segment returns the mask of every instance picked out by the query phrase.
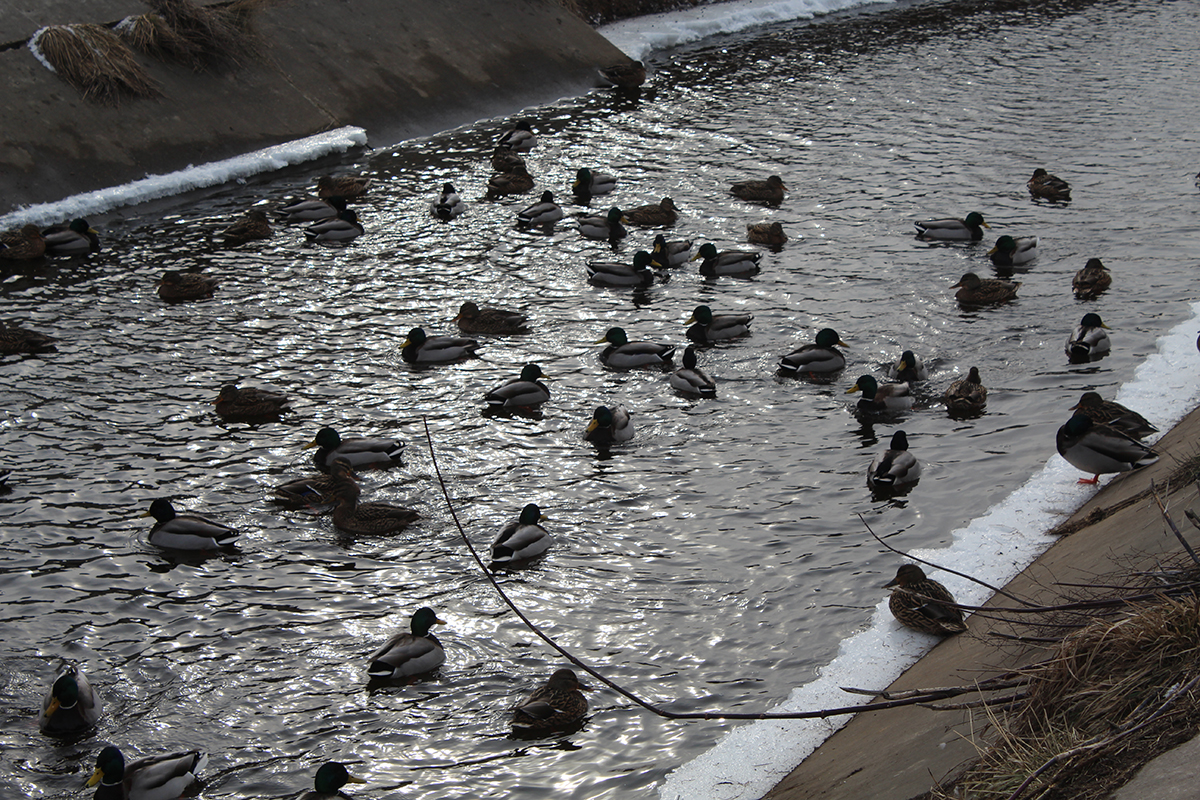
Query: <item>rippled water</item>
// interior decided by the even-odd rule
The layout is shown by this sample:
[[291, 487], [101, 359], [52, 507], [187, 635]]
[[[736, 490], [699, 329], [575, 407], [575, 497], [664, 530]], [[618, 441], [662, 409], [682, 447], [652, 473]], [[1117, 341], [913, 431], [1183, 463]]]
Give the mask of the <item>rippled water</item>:
[[[596, 94], [528, 112], [543, 137], [529, 164], [542, 186], [564, 194], [578, 166], [597, 166], [621, 177], [613, 202], [628, 207], [671, 195], [684, 213], [672, 236], [741, 243], [746, 222], [779, 219], [792, 237], [754, 280], [704, 280], [690, 267], [641, 292], [589, 287], [582, 263], [613, 254], [561, 223], [550, 236], [517, 231], [512, 222], [531, 197], [484, 203], [489, 144], [506, 121], [492, 121], [369, 155], [334, 160], [100, 220], [106, 251], [88, 260], [52, 262], [0, 283], [0, 314], [62, 338], [57, 354], [1, 361], [0, 464], [16, 472], [0, 503], [3, 795], [75, 797], [103, 741], [140, 754], [193, 746], [213, 753], [201, 797], [288, 796], [309, 785], [317, 763], [340, 758], [370, 782], [355, 797], [646, 798], [667, 772], [713, 744], [724, 724], [664, 722], [607, 691], [592, 692], [588, 725], [564, 739], [511, 740], [506, 709], [562, 663], [505, 609], [471, 561], [440, 497], [421, 427], [426, 418], [460, 518], [479, 547], [531, 500], [544, 507], [556, 545], [535, 567], [500, 578], [519, 605], [562, 644], [641, 696], [677, 710], [766, 710], [833, 657], [839, 640], [864, 623], [897, 563], [866, 535], [859, 513], [902, 548], [934, 545], [1016, 487], [1053, 452], [1053, 433], [1082, 390], [1112, 394], [1172, 324], [1189, 314], [1197, 237], [1196, 20], [1191, 3], [1012, 3], [1000, 7], [937, 3], [772, 27], [662, 56], [642, 98]], [[347, 433], [399, 435], [410, 442], [404, 468], [363, 478], [366, 497], [416, 506], [425, 520], [395, 538], [344, 537], [323, 517], [273, 510], [271, 485], [310, 469], [303, 446], [326, 423]], [[703, 350], [700, 364], [719, 380], [718, 400], [692, 402], [672, 394], [662, 373], [606, 371], [594, 342], [613, 324], [640, 338], [683, 343], [684, 321], [698, 303], [755, 314], [752, 337]], [[348, 246], [306, 246], [297, 227], [280, 227], [272, 240], [227, 250], [212, 235], [250, 205], [275, 206], [329, 171], [373, 174], [377, 188], [358, 207], [369, 234]], [[479, 360], [413, 370], [396, 348], [412, 325], [443, 333], [463, 299], [529, 309], [534, 335], [485, 341]], [[424, 603], [438, 609], [449, 661], [433, 681], [367, 690], [364, 658]], [[35, 714], [61, 655], [83, 661], [108, 706], [96, 735], [60, 744], [38, 734]], [[160, 494], [242, 529], [238, 551], [205, 559], [169, 557], [148, 545], [142, 511]], [[1025, 273], [1018, 303], [978, 312], [959, 309], [947, 288], [969, 269], [991, 275], [986, 243], [1001, 233], [1041, 235], [1042, 255]], [[907, 347], [932, 367], [924, 402], [900, 420], [860, 421], [845, 391], [859, 374], [877, 373]], [[847, 372], [830, 386], [776, 377], [775, 361], [828, 325], [850, 344]], [[553, 398], [538, 417], [484, 418], [480, 396], [533, 359], [552, 377]], [[209, 403], [230, 380], [288, 391], [296, 409], [279, 424], [223, 424]], [[899, 426], [926, 467], [922, 482], [903, 498], [872, 498], [863, 471]], [[984, 245], [928, 246], [911, 237], [911, 220], [982, 211], [993, 227]], [[579, 439], [593, 407], [623, 401], [635, 414], [637, 438], [604, 454]], [[162, 270], [200, 267], [223, 280], [215, 300], [171, 308], [153, 293]], [[1113, 355], [1090, 365], [1068, 365], [1061, 345], [1087, 309], [1112, 326]], [[984, 417], [952, 421], [935, 398], [974, 364], [992, 392]], [[780, 173], [790, 193], [778, 210], [739, 202], [725, 193], [730, 182]], [[1114, 288], [1090, 304], [1071, 297], [1070, 276], [1094, 255], [1113, 268]], [[1037, 165], [1072, 181], [1076, 199], [1065, 206], [1031, 202], [1023, 183]], [[445, 225], [427, 215], [427, 202], [448, 179], [472, 202], [467, 216]], [[649, 243], [653, 232], [636, 231], [618, 250], [621, 259]]]

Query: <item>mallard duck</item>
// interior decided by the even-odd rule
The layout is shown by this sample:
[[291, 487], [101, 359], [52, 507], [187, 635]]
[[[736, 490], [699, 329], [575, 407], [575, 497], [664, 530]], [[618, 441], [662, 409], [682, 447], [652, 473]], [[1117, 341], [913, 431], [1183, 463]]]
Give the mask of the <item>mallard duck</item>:
[[446, 655], [443, 647], [439, 641], [430, 631], [433, 626], [445, 624], [430, 607], [421, 607], [413, 613], [410, 623], [410, 632], [397, 633], [369, 657], [368, 676], [373, 679], [401, 679], [432, 672], [446, 662]]
[[497, 146], [493, 153], [491, 161], [491, 165], [494, 171], [498, 173], [509, 173], [519, 170], [525, 170], [527, 167], [525, 160], [519, 155], [511, 150]]
[[272, 501], [289, 509], [296, 509], [327, 504], [334, 502], [333, 489], [341, 481], [330, 474], [320, 474], [291, 480], [274, 487]]
[[317, 182], [318, 190], [318, 197], [323, 198], [338, 197], [348, 199], [359, 197], [367, 192], [372, 182], [371, 178], [363, 176], [345, 176], [335, 177], [326, 175], [319, 178]]
[[625, 64], [621, 64], [600, 68], [598, 71], [600, 75], [607, 83], [619, 88], [631, 89], [639, 87], [646, 81], [646, 69], [644, 64], [639, 60]]
[[788, 238], [780, 222], [756, 223], [747, 224], [747, 238], [750, 243], [778, 246], [785, 244]]
[[347, 209], [345, 198], [335, 196], [324, 199], [308, 198], [293, 202], [279, 209], [278, 214], [283, 221], [292, 222], [314, 222], [334, 218], [341, 212]]
[[906, 383], [891, 383], [879, 384], [874, 377], [863, 374], [846, 393], [862, 392], [863, 398], [858, 401], [858, 410], [867, 413], [893, 413], [908, 410], [914, 405], [910, 386]]
[[586, 198], [608, 194], [613, 191], [618, 180], [612, 175], [587, 168], [580, 168], [577, 172], [575, 180], [572, 185], [572, 191], [575, 195]]
[[484, 399], [490, 409], [508, 409], [537, 407], [550, 399], [550, 390], [539, 379], [545, 377], [538, 364], [530, 363], [524, 366], [519, 377], [505, 382], [486, 394]]
[[332, 514], [333, 524], [339, 529], [347, 533], [365, 535], [384, 535], [400, 532], [420, 518], [419, 513], [413, 510], [380, 502], [358, 503], [359, 492], [357, 487], [338, 481], [332, 491], [336, 504]]
[[445, 182], [441, 192], [437, 198], [431, 202], [430, 207], [432, 215], [444, 221], [449, 221], [465, 213], [466, 205], [451, 183]]
[[588, 282], [597, 285], [619, 287], [653, 285], [656, 276], [651, 267], [652, 256], [647, 251], [637, 251], [634, 255], [632, 265], [616, 262], [588, 262], [585, 266]]
[[273, 232], [270, 223], [265, 212], [259, 209], [253, 209], [220, 232], [226, 246], [237, 246], [253, 240], [260, 240], [272, 238]]
[[670, 197], [663, 197], [659, 204], [645, 205], [634, 208], [625, 212], [625, 218], [627, 222], [642, 227], [665, 226], [673, 225], [678, 219], [679, 211]]
[[987, 401], [987, 389], [982, 385], [980, 375], [977, 367], [972, 366], [969, 370], [967, 377], [954, 381], [945, 392], [943, 398], [948, 410], [953, 413], [974, 413], [982, 410]]
[[998, 238], [995, 245], [988, 253], [993, 265], [999, 267], [1009, 267], [1025, 264], [1037, 258], [1038, 254], [1037, 249], [1039, 241], [1037, 236], [1023, 237], [1014, 237], [1006, 235]]
[[618, 207], [611, 207], [606, 215], [582, 215], [578, 217], [578, 227], [581, 234], [587, 238], [610, 241], [623, 238], [627, 235], [627, 229], [621, 224], [624, 218], [623, 213]]
[[1070, 201], [1070, 185], [1065, 181], [1049, 173], [1043, 168], [1036, 168], [1027, 186], [1032, 197], [1046, 199], [1054, 201]]
[[710, 277], [723, 276], [750, 277], [760, 272], [758, 263], [762, 256], [761, 252], [737, 251], [726, 251], [718, 252], [715, 246], [711, 243], [706, 243], [699, 248], [696, 255], [692, 257], [692, 261], [703, 259], [699, 268], [700, 274]]
[[101, 247], [97, 231], [91, 227], [85, 219], [79, 218], [73, 220], [66, 226], [58, 225], [47, 228], [42, 233], [46, 245], [45, 254], [52, 256], [76, 256], [100, 251]]
[[158, 295], [164, 302], [177, 303], [210, 298], [214, 293], [219, 283], [219, 279], [211, 277], [195, 272], [183, 272], [172, 270], [166, 270], [158, 283], [157, 290]]
[[1086, 416], [1095, 424], [1105, 424], [1137, 439], [1142, 439], [1159, 430], [1140, 414], [1114, 401], [1105, 401], [1097, 391], [1084, 392], [1077, 404], [1069, 409]]
[[103, 749], [97, 757], [95, 769], [85, 787], [97, 786], [94, 800], [176, 800], [185, 789], [198, 780], [197, 774], [207, 766], [208, 756], [198, 751], [180, 752], [143, 758], [126, 765], [122, 752], [112, 745]]
[[1155, 463], [1159, 456], [1143, 444], [1127, 434], [1109, 425], [1093, 423], [1086, 413], [1078, 412], [1059, 429], [1056, 436], [1056, 446], [1058, 453], [1072, 465], [1084, 472], [1094, 474], [1092, 479], [1080, 479], [1079, 483], [1096, 484], [1100, 474], [1114, 473], [1128, 471]]
[[563, 218], [564, 213], [560, 205], [555, 202], [553, 192], [547, 190], [542, 193], [540, 201], [521, 210], [517, 215], [517, 227], [549, 226]]
[[654, 239], [652, 252], [653, 262], [658, 268], [676, 267], [687, 263], [690, 259], [690, 254], [693, 244], [693, 240], [666, 240], [662, 234], [658, 234]]
[[964, 632], [967, 628], [960, 609], [954, 606], [955, 601], [951, 593], [940, 583], [926, 577], [922, 569], [914, 564], [906, 564], [900, 567], [895, 578], [882, 588], [894, 588], [889, 599], [889, 608], [894, 617], [902, 624], [916, 631], [938, 635], [949, 635]]
[[512, 726], [515, 730], [535, 732], [567, 729], [579, 724], [587, 713], [588, 703], [582, 692], [583, 687], [574, 671], [564, 668], [556, 671], [545, 684], [531, 693], [529, 697], [514, 707]]
[[35, 224], [30, 223], [17, 230], [11, 231], [0, 234], [0, 259], [13, 260], [31, 260], [40, 258], [46, 253], [46, 241], [41, 232]]
[[898, 361], [887, 366], [885, 370], [885, 375], [888, 379], [911, 384], [917, 382], [928, 380], [928, 370], [921, 360], [910, 350], [904, 350]]
[[1072, 363], [1085, 363], [1093, 359], [1107, 354], [1111, 348], [1110, 340], [1106, 332], [1109, 328], [1102, 321], [1099, 315], [1094, 313], [1089, 313], [1084, 315], [1079, 324], [1065, 343], [1064, 351]]
[[737, 197], [744, 200], [778, 204], [784, 199], [785, 187], [780, 176], [772, 175], [765, 180], [748, 180], [735, 183], [730, 187], [730, 192]]
[[693, 346], [689, 346], [684, 350], [683, 361], [683, 366], [672, 374], [669, 380], [670, 384], [675, 390], [688, 395], [698, 395], [704, 398], [716, 397], [716, 386], [715, 381], [697, 366], [697, 357]]
[[584, 439], [599, 444], [628, 441], [634, 437], [634, 430], [630, 415], [624, 406], [618, 405], [611, 409], [605, 406], [599, 406], [594, 412], [593, 416], [585, 430]]
[[848, 347], [833, 329], [827, 328], [818, 332], [813, 344], [805, 345], [781, 358], [779, 365], [781, 373], [792, 375], [804, 374], [811, 375], [825, 375], [842, 370], [845, 366], [845, 357], [835, 346]]
[[946, 218], [914, 222], [918, 238], [930, 240], [966, 240], [977, 241], [982, 239], [983, 233], [982, 228], [990, 228], [979, 212], [970, 212], [965, 219], [951, 218]]
[[334, 428], [324, 427], [318, 431], [313, 441], [302, 449], [319, 448], [313, 457], [314, 465], [323, 472], [328, 472], [336, 459], [345, 458], [352, 467], [385, 468], [400, 464], [405, 443], [397, 439], [389, 438], [341, 437]]
[[523, 508], [517, 520], [506, 525], [502, 528], [491, 548], [492, 565], [527, 561], [546, 552], [552, 543], [549, 533], [538, 523], [546, 518], [537, 504], [530, 503]]
[[487, 307], [481, 309], [477, 304], [471, 301], [466, 301], [460, 306], [459, 313], [451, 320], [457, 323], [460, 330], [465, 333], [500, 335], [520, 335], [529, 333], [528, 319], [525, 314], [507, 309]]
[[54, 343], [57, 339], [41, 333], [23, 328], [14, 323], [6, 324], [0, 321], [0, 355], [7, 355], [19, 353], [39, 353], [52, 352], [56, 350]]
[[1108, 269], [1099, 258], [1090, 258], [1082, 269], [1077, 272], [1072, 281], [1072, 285], [1076, 298], [1082, 300], [1093, 299], [1110, 287], [1113, 279]]
[[412, 328], [401, 346], [401, 356], [405, 362], [415, 364], [429, 364], [446, 363], [474, 356], [480, 345], [476, 340], [450, 336], [428, 336], [421, 327]]
[[966, 273], [961, 277], [959, 282], [949, 287], [959, 289], [954, 298], [962, 305], [984, 305], [1005, 303], [1016, 298], [1017, 291], [1022, 283], [999, 279], [981, 279], [976, 273]]
[[662, 366], [671, 361], [675, 350], [675, 346], [640, 341], [630, 342], [624, 329], [619, 327], [613, 327], [606, 332], [605, 336], [596, 342], [598, 344], [606, 342], [610, 345], [601, 352], [600, 359], [605, 365], [619, 369], [624, 369], [645, 366]]
[[503, 195], [524, 193], [533, 189], [535, 182], [524, 166], [518, 166], [507, 172], [493, 174], [489, 179], [488, 184], [487, 195], [492, 198]]
[[532, 129], [531, 120], [523, 119], [517, 122], [513, 128], [503, 133], [497, 142], [496, 148], [519, 152], [530, 151], [537, 144], [537, 137]]
[[148, 511], [142, 514], [143, 517], [153, 517], [156, 521], [149, 534], [149, 543], [165, 549], [180, 550], [212, 550], [234, 544], [239, 535], [237, 531], [223, 524], [195, 515], [177, 515], [170, 501], [164, 497], [153, 500]]
[[94, 727], [102, 712], [102, 704], [89, 683], [83, 670], [79, 665], [69, 662], [64, 662], [55, 680], [45, 695], [39, 720], [39, 727], [42, 733], [49, 735], [71, 735]]
[[296, 800], [334, 800], [347, 797], [339, 791], [348, 783], [363, 784], [368, 783], [365, 779], [353, 777], [342, 763], [330, 761], [322, 765], [317, 771], [314, 782], [314, 789], [304, 793]]
[[363, 234], [365, 230], [358, 220], [356, 212], [352, 209], [347, 209], [338, 213], [336, 218], [315, 223], [307, 227], [304, 232], [307, 241], [314, 242], [343, 242], [352, 240]]
[[222, 387], [217, 398], [213, 403], [218, 414], [227, 421], [240, 421], [272, 417], [276, 418], [281, 414], [290, 410], [288, 397], [282, 393], [271, 390], [254, 388], [241, 388], [231, 384]]
[[754, 316], [750, 314], [730, 314], [714, 315], [710, 307], [705, 304], [697, 307], [685, 324], [695, 323], [688, 328], [686, 334], [687, 338], [699, 344], [706, 344], [713, 341], [736, 338], [749, 335], [750, 331], [749, 326]]
[[917, 459], [908, 451], [908, 442], [906, 434], [902, 429], [893, 434], [889, 447], [875, 456], [868, 469], [867, 484], [871, 489], [887, 489], [917, 482], [921, 475], [921, 466]]

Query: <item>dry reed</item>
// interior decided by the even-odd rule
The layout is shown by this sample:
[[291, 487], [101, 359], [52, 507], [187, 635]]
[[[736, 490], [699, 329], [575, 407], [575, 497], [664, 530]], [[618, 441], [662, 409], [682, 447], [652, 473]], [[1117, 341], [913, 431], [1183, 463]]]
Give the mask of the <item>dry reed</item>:
[[108, 28], [90, 23], [52, 26], [40, 30], [32, 42], [46, 62], [66, 81], [90, 100], [115, 106], [123, 96], [152, 97], [158, 94], [156, 85], [126, 44]]
[[273, 4], [277, 0], [237, 0], [231, 3], [205, 6], [186, 0], [146, 0], [153, 12], [126, 19], [119, 28], [137, 50], [157, 58], [183, 64], [197, 71], [241, 64], [248, 58], [256, 58], [261, 50], [261, 42], [253, 30], [253, 17], [262, 8]]

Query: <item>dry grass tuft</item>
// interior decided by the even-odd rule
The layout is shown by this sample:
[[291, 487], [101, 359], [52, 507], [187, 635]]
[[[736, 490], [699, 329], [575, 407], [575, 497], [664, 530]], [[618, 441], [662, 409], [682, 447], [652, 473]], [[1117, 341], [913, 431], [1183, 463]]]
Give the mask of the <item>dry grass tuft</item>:
[[51, 26], [41, 30], [32, 43], [45, 59], [60, 76], [90, 100], [115, 106], [123, 96], [152, 97], [158, 94], [156, 85], [125, 43], [107, 27], [89, 23]]
[[261, 42], [253, 30], [253, 18], [260, 9], [273, 4], [277, 0], [239, 0], [226, 4], [206, 6], [186, 0], [145, 0], [154, 12], [127, 19], [120, 27], [123, 33], [134, 47], [147, 54], [160, 59], [181, 63], [197, 71], [244, 63], [245, 59], [257, 57], [261, 50]]

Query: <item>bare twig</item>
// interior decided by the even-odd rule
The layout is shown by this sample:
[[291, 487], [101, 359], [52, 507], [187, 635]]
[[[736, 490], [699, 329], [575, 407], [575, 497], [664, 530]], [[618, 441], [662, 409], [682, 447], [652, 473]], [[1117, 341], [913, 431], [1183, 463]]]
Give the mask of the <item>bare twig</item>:
[[1164, 519], [1181, 544], [1194, 562], [1200, 565], [1200, 559], [1179, 530], [1171, 518], [1158, 493], [1152, 480], [1151, 486], [1153, 497]]

